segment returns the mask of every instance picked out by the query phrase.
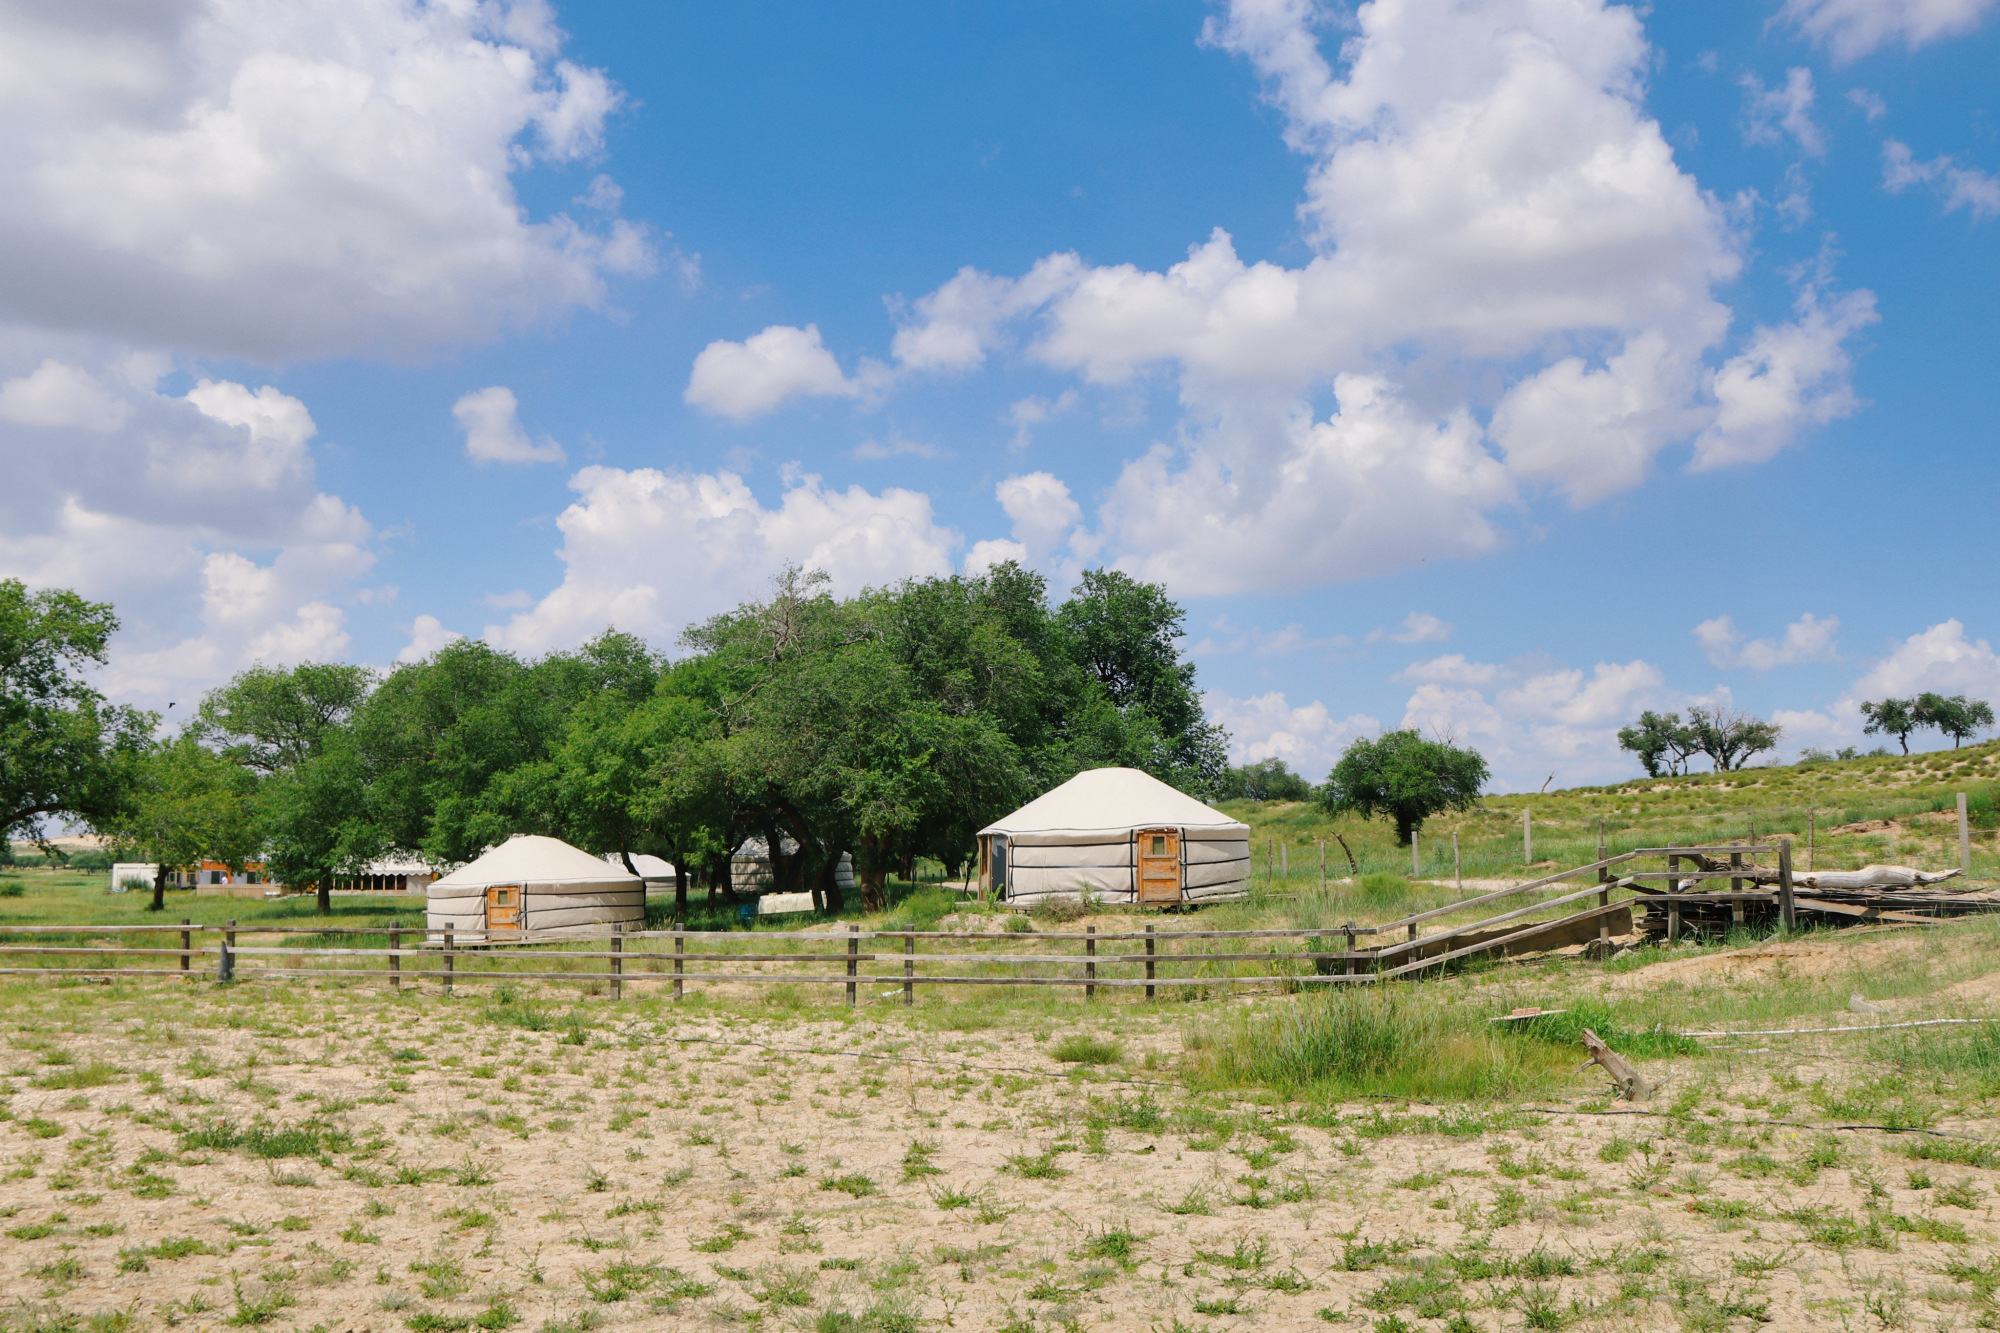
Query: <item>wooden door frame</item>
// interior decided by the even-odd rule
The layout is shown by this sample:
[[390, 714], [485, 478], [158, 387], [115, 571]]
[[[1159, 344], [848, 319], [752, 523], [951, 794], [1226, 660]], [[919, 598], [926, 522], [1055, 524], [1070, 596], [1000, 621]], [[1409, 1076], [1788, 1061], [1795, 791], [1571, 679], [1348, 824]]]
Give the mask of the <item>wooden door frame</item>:
[[[1177, 904], [1186, 901], [1185, 852], [1186, 837], [1183, 829], [1175, 826], [1155, 826], [1135, 829], [1133, 833], [1134, 904]], [[1171, 853], [1175, 866], [1175, 895], [1169, 899], [1149, 899], [1145, 897], [1144, 865], [1151, 857], [1143, 851], [1143, 839], [1164, 834], [1172, 840]]]
[[484, 931], [490, 935], [496, 928], [493, 923], [494, 893], [504, 890], [511, 890], [519, 896], [513, 905], [514, 917], [512, 926], [503, 925], [497, 929], [519, 933], [525, 929], [525, 915], [526, 883], [513, 884], [496, 884], [486, 886], [482, 894], [483, 922]]

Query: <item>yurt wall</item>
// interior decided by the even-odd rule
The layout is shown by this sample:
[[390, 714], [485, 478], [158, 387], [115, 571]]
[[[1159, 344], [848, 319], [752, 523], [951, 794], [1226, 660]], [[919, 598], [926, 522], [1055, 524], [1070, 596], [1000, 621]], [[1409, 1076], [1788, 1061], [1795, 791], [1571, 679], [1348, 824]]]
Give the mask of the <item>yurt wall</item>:
[[631, 930], [644, 927], [644, 880], [557, 839], [530, 835], [517, 835], [429, 886], [427, 920], [430, 937], [439, 940], [448, 924], [457, 940], [479, 941], [567, 933], [595, 933], [618, 923]]

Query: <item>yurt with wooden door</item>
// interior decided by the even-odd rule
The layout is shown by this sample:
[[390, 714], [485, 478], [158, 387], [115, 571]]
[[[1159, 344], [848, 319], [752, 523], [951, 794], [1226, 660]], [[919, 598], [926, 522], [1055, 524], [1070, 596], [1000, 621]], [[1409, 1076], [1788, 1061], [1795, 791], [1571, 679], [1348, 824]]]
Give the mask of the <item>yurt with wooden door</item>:
[[1099, 902], [1156, 905], [1213, 902], [1246, 896], [1249, 861], [1249, 826], [1138, 770], [1121, 767], [1088, 770], [978, 832], [979, 887], [1007, 902], [1030, 905], [1048, 898], [1090, 896]]
[[441, 940], [444, 927], [451, 926], [455, 942], [496, 942], [520, 937], [603, 932], [615, 923], [635, 931], [644, 925], [645, 880], [560, 840], [540, 835], [517, 835], [429, 885], [426, 922], [431, 939]]

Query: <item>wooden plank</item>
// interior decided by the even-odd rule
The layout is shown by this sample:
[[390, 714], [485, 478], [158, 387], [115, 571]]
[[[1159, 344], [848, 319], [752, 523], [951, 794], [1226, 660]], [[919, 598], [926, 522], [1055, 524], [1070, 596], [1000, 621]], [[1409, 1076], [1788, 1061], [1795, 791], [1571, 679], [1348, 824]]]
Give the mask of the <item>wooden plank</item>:
[[1437, 946], [1427, 951], [1432, 954], [1445, 951], [1447, 945], [1473, 945], [1504, 940], [1510, 941], [1503, 951], [1508, 956], [1557, 948], [1587, 942], [1605, 932], [1615, 936], [1631, 933], [1633, 922], [1630, 903], [1626, 902], [1549, 923], [1542, 932], [1524, 937], [1520, 931], [1512, 928], [1498, 928], [1488, 931], [1432, 936], [1422, 943]]
[[1620, 903], [1609, 909], [1595, 907], [1559, 922], [1537, 923], [1503, 936], [1425, 959], [1421, 959], [1378, 974], [1381, 978], [1391, 978], [1427, 967], [1441, 964], [1507, 944], [1517, 938], [1524, 938], [1549, 928], [1592, 919], [1599, 913], [1627, 908], [1630, 904]]

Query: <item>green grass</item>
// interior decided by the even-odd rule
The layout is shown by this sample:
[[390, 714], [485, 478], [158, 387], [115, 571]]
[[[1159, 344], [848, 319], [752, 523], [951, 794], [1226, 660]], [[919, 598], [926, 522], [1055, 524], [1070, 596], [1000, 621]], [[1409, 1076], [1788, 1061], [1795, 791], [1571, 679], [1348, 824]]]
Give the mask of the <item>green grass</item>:
[[1056, 1044], [1051, 1053], [1052, 1057], [1059, 1062], [1094, 1065], [1117, 1064], [1122, 1058], [1122, 1047], [1116, 1040], [1086, 1034], [1076, 1033], [1065, 1036]]

